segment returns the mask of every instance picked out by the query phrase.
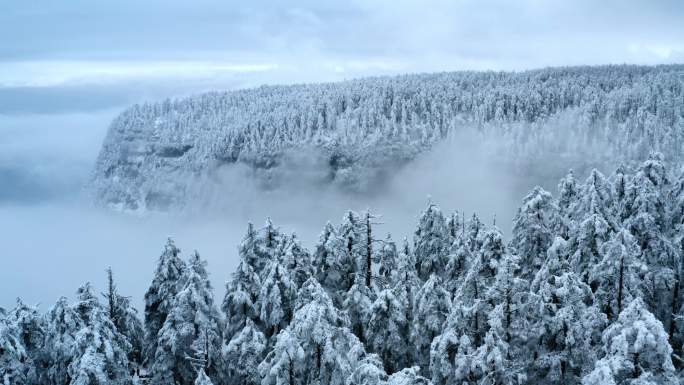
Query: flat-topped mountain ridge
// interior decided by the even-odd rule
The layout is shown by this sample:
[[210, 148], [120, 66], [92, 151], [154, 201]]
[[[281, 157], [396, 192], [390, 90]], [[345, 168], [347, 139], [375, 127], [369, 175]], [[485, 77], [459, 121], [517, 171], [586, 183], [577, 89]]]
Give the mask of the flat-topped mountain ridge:
[[219, 170], [236, 165], [246, 166], [265, 188], [275, 188], [293, 175], [282, 170], [304, 164], [315, 167], [314, 181], [353, 190], [365, 190], [447, 137], [468, 128], [484, 138], [497, 138], [501, 156], [526, 160], [538, 158], [542, 153], [569, 153], [591, 146], [601, 146], [600, 156], [622, 160], [641, 159], [652, 150], [661, 151], [667, 159], [680, 158], [684, 128], [684, 65], [641, 66], [621, 65], [551, 68], [519, 72], [453, 72], [377, 77], [332, 83], [270, 86], [223, 92], [211, 92], [186, 98], [134, 105], [113, 120], [97, 160], [89, 188], [98, 204], [122, 210], [165, 210], [183, 206], [203, 192], [202, 186]]

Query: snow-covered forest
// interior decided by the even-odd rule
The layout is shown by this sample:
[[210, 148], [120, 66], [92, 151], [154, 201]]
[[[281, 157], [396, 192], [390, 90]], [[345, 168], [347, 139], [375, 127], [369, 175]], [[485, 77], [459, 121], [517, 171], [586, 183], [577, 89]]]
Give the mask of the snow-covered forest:
[[62, 298], [45, 312], [19, 301], [14, 309], [0, 309], [0, 380], [4, 385], [165, 384], [319, 385], [502, 384], [679, 384], [684, 378], [684, 290], [680, 289], [684, 257], [684, 174], [656, 152], [637, 167], [620, 166], [608, 177], [595, 170], [584, 180], [577, 180], [572, 172], [560, 181], [555, 195], [536, 187], [524, 198], [514, 220], [511, 239], [507, 243], [495, 223], [484, 223], [475, 215], [443, 212], [431, 202], [420, 216], [412, 239], [396, 240], [379, 232], [379, 214], [346, 212], [338, 225], [326, 223], [315, 246], [308, 251], [294, 234], [285, 233], [269, 220], [260, 228], [249, 224], [238, 251], [240, 262], [235, 272], [211, 272], [227, 276], [226, 295], [221, 301], [214, 298], [207, 265], [198, 252], [183, 254], [171, 239], [165, 244], [144, 299], [144, 312], [138, 313], [129, 294], [117, 291], [116, 275], [108, 270], [108, 287], [97, 290], [87, 283], [78, 288], [75, 299]]
[[304, 158], [319, 165], [321, 182], [357, 189], [376, 183], [448, 136], [470, 131], [486, 140], [494, 138], [497, 148], [492, 150], [492, 157], [502, 157], [505, 163], [524, 168], [528, 163], [550, 159], [581, 159], [594, 168], [601, 161], [641, 161], [653, 150], [662, 152], [667, 160], [681, 160], [684, 131], [684, 68], [680, 65], [642, 66], [567, 67], [518, 72], [459, 72], [368, 78], [335, 83], [273, 86], [226, 92], [214, 92], [187, 98], [135, 105], [122, 113], [112, 123], [98, 158], [90, 188], [96, 201], [103, 205], [124, 210], [162, 210], [183, 206], [206, 192], [215, 172], [223, 166], [238, 164], [247, 165], [266, 186], [277, 185], [290, 157]]

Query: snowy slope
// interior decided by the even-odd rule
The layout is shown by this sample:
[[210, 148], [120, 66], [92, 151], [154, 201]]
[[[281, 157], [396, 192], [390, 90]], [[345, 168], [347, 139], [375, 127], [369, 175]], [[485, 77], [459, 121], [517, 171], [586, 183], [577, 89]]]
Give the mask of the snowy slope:
[[554, 68], [516, 73], [492, 72], [459, 72], [362, 79], [337, 83], [264, 87], [228, 92], [214, 92], [188, 98], [132, 106], [113, 121], [96, 163], [90, 189], [99, 204], [123, 210], [162, 210], [182, 206], [202, 189], [202, 184], [223, 167], [238, 164], [248, 166], [266, 187], [278, 187], [283, 168], [304, 163], [315, 165], [320, 172], [315, 176], [319, 181], [357, 190], [366, 188], [445, 137], [466, 127], [475, 127], [486, 136], [500, 138], [507, 153], [517, 158], [533, 157], [543, 148], [553, 152], [570, 142], [574, 148], [561, 149], [569, 152], [599, 144], [607, 156], [641, 158], [652, 149], [660, 150], [669, 158], [679, 156], [684, 128], [684, 65], [650, 67], [621, 66]]

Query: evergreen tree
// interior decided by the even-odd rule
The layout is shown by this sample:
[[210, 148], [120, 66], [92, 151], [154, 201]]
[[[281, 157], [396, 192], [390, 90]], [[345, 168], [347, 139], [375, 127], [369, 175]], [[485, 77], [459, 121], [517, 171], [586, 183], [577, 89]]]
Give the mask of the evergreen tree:
[[[574, 175], [573, 170], [570, 170], [568, 174], [563, 178], [561, 180], [558, 186], [558, 203], [559, 215], [567, 222], [571, 222], [576, 219], [573, 214], [574, 208], [580, 199], [581, 195], [580, 189]], [[558, 230], [563, 230], [562, 228]]]
[[316, 272], [316, 278], [320, 283], [328, 292], [334, 298], [338, 292], [342, 290], [342, 276], [341, 266], [338, 267], [339, 253], [343, 248], [334, 226], [328, 221], [320, 235], [315, 248], [313, 259]]
[[338, 260], [337, 265], [339, 270], [336, 275], [340, 280], [334, 285], [338, 288], [341, 298], [350, 289], [355, 282], [357, 271], [357, 262], [364, 253], [364, 243], [363, 241], [365, 234], [361, 220], [357, 214], [349, 210], [344, 216], [341, 224], [338, 228], [337, 232], [339, 239], [339, 243], [342, 248], [338, 255]]
[[444, 217], [438, 207], [431, 202], [420, 217], [418, 226], [414, 234], [414, 245], [413, 249], [416, 262], [416, 269], [419, 277], [424, 281], [428, 280], [432, 274], [442, 274], [448, 261], [447, 257], [450, 244], [448, 231]]
[[[37, 382], [39, 377], [43, 375], [42, 369], [45, 365], [44, 349], [45, 335], [45, 322], [37, 307], [26, 305], [21, 299], [17, 299], [16, 306], [5, 315], [8, 326], [8, 330], [12, 330], [16, 331], [22, 347], [26, 354], [24, 365], [28, 370], [26, 379], [30, 382]], [[0, 314], [0, 320], [4, 316]]]
[[373, 230], [374, 220], [376, 216], [367, 211], [363, 215], [362, 231], [361, 238], [362, 243], [361, 248], [361, 252], [357, 258], [356, 263], [356, 268], [357, 274], [361, 275], [363, 279], [363, 283], [369, 291], [373, 289], [373, 261], [377, 259], [373, 246], [376, 241], [374, 237]]
[[451, 251], [448, 257], [448, 261], [444, 271], [444, 280], [445, 288], [451, 293], [455, 294], [458, 289], [461, 285], [470, 267], [469, 264], [473, 257], [468, 240], [462, 233], [459, 233], [451, 247]]
[[[466, 333], [460, 333], [455, 327], [457, 323], [447, 324], [442, 334], [435, 337], [431, 345], [430, 354], [430, 365], [429, 365], [432, 382], [435, 385], [453, 385], [472, 382], [476, 382], [476, 377], [473, 371], [473, 361], [475, 349], [470, 338]], [[460, 306], [451, 312], [457, 312], [461, 310]]]
[[391, 234], [388, 234], [375, 260], [378, 266], [378, 277], [380, 281], [378, 285], [380, 289], [393, 286], [393, 277], [396, 273], [399, 256], [396, 244], [391, 238]]
[[365, 334], [366, 346], [368, 350], [377, 354], [382, 361], [384, 369], [390, 374], [409, 366], [410, 362], [408, 360], [410, 350], [409, 341], [410, 343], [409, 325], [406, 315], [405, 304], [395, 296], [394, 290], [386, 289], [381, 291], [370, 309], [370, 319]]
[[284, 236], [279, 229], [275, 227], [270, 218], [267, 218], [265, 225], [258, 232], [256, 239], [256, 254], [257, 258], [253, 265], [257, 273], [263, 278], [265, 274], [268, 274], [267, 269], [270, 261], [277, 259], [282, 253], [284, 242]]
[[231, 384], [242, 385], [260, 385], [260, 378], [255, 370], [263, 359], [267, 351], [267, 340], [265, 336], [256, 326], [251, 320], [247, 319], [244, 326], [230, 341], [223, 349], [223, 357], [227, 371], [226, 381]]
[[592, 282], [591, 277], [591, 271], [602, 259], [601, 251], [603, 243], [607, 241], [610, 235], [608, 223], [598, 214], [591, 214], [585, 218], [573, 232], [570, 239], [570, 249], [575, 251], [570, 257], [570, 261], [573, 269], [584, 283], [591, 285], [592, 289], [596, 290], [596, 282]]
[[[468, 271], [454, 297], [453, 308], [461, 308], [450, 315], [449, 325], [467, 334], [475, 347], [481, 344], [488, 328], [487, 321], [488, 314], [493, 310], [494, 302], [487, 300], [487, 291], [494, 283], [497, 266], [504, 257], [506, 252], [501, 234], [496, 228], [483, 233], [482, 248], [471, 263]], [[451, 325], [457, 322], [461, 325]], [[451, 317], [456, 314], [459, 317]]]
[[612, 236], [610, 240], [603, 245], [601, 254], [603, 259], [591, 269], [591, 280], [596, 288], [594, 293], [597, 303], [611, 322], [617, 317], [625, 306], [635, 298], [641, 296], [641, 275], [647, 270], [639, 258], [639, 250], [636, 242], [629, 232], [624, 229]]
[[267, 270], [267, 275], [263, 282], [259, 296], [260, 321], [266, 331], [266, 335], [269, 337], [277, 335], [279, 331], [285, 328], [289, 323], [292, 318], [297, 290], [296, 284], [289, 275], [290, 272], [281, 265], [278, 260], [271, 261]]
[[413, 341], [411, 336], [414, 319], [413, 308], [414, 310], [416, 296], [420, 289], [420, 281], [415, 270], [415, 264], [406, 239], [404, 239], [403, 246], [399, 255], [397, 270], [394, 275], [394, 285], [392, 288], [395, 297], [404, 311], [404, 317], [407, 323], [407, 329], [404, 334], [408, 336], [408, 344], [406, 353], [405, 362], [415, 363], [415, 348], [411, 341]]
[[430, 361], [430, 350], [433, 339], [441, 333], [450, 311], [451, 305], [451, 295], [442, 287], [440, 277], [433, 273], [416, 295], [413, 313], [413, 327], [411, 333], [411, 339], [415, 347], [416, 355], [416, 362], [420, 365], [422, 373], [427, 374]]
[[605, 323], [605, 317], [593, 303], [593, 296], [590, 287], [582, 282], [570, 268], [565, 258], [563, 249], [567, 243], [561, 239], [557, 238], [544, 264], [536, 276], [531, 287], [532, 295], [530, 311], [536, 318], [531, 326], [530, 346], [536, 346], [529, 369], [528, 379], [533, 382], [562, 385], [579, 383], [581, 376], [589, 370], [596, 358], [596, 347], [599, 343], [600, 333]]
[[682, 383], [676, 378], [675, 370], [670, 357], [672, 350], [669, 344], [667, 335], [662, 325], [646, 308], [640, 299], [635, 299], [621, 312], [617, 320], [603, 332], [602, 339], [605, 353], [604, 357], [596, 362], [595, 368], [581, 380], [583, 385], [624, 384], [660, 384], [665, 385]]
[[644, 302], [652, 313], [663, 323], [667, 331], [674, 321], [672, 308], [673, 298], [676, 286], [676, 269], [679, 258], [676, 250], [670, 241], [659, 229], [655, 219], [652, 215], [646, 212], [637, 214], [628, 220], [628, 229], [636, 240], [641, 252], [640, 259], [646, 266], [647, 270], [643, 276], [641, 288]]
[[283, 236], [283, 241], [284, 245], [281, 260], [283, 267], [287, 269], [298, 290], [304, 282], [314, 275], [314, 270], [312, 261], [309, 252], [303, 248], [299, 240], [294, 233], [290, 236]]
[[305, 369], [307, 366], [305, 360], [305, 352], [296, 336], [288, 329], [284, 329], [278, 334], [275, 345], [264, 360], [259, 366], [262, 385], [295, 385], [304, 384], [306, 380], [306, 374]]
[[91, 284], [87, 283], [78, 289], [77, 294], [78, 298], [73, 307], [80, 320], [81, 328], [73, 335], [72, 356], [67, 369], [70, 385], [103, 385], [132, 384], [132, 379], [129, 372], [128, 359], [128, 354], [131, 348], [125, 336], [119, 333], [109, 318], [106, 311], [92, 291]]
[[518, 211], [514, 219], [511, 244], [520, 258], [520, 265], [522, 269], [521, 279], [532, 280], [546, 258], [546, 252], [553, 240], [553, 229], [558, 222], [557, 215], [558, 210], [550, 194], [539, 187], [535, 187], [533, 191], [524, 198], [522, 207]]
[[520, 375], [516, 373], [516, 366], [511, 362], [511, 358], [507, 356], [509, 349], [509, 345], [504, 342], [500, 335], [491, 329], [486, 335], [483, 343], [474, 354], [471, 365], [473, 377], [477, 378], [477, 383], [483, 385], [511, 385], [516, 384], [521, 380]]
[[457, 236], [463, 232], [462, 228], [465, 224], [460, 222], [457, 213], [452, 213], [447, 220], [447, 229], [450, 240], [450, 243], [452, 243], [456, 240]]
[[391, 375], [388, 379], [387, 384], [390, 385], [429, 385], [430, 381], [424, 377], [419, 375], [419, 368], [414, 366], [410, 368], [406, 368], [398, 372]]
[[582, 187], [580, 194], [581, 197], [574, 208], [574, 214], [576, 218], [585, 218], [591, 215], [598, 215], [607, 223], [612, 230], [616, 230], [616, 226], [614, 218], [612, 188], [610, 182], [606, 179], [604, 175], [595, 169], [593, 169]]
[[159, 258], [153, 280], [145, 295], [145, 315], [144, 320], [145, 336], [145, 340], [143, 356], [147, 365], [151, 365], [154, 360], [157, 348], [158, 334], [174, 304], [174, 298], [184, 285], [185, 264], [179, 256], [180, 251], [171, 239], [168, 239], [164, 251]]
[[240, 242], [238, 250], [240, 261], [250, 266], [257, 275], [261, 274], [261, 270], [264, 266], [262, 265], [265, 263], [262, 259], [258, 249], [258, 235], [251, 221], [248, 225], [247, 232]]
[[374, 354], [368, 354], [358, 363], [351, 374], [346, 381], [346, 385], [385, 385], [388, 377], [386, 372], [382, 369], [382, 363], [379, 357]]
[[[489, 329], [475, 359], [479, 364], [481, 371], [490, 383], [513, 383], [513, 381], [520, 381], [524, 374], [520, 363], [528, 353], [527, 347], [528, 338], [527, 333], [530, 327], [528, 299], [529, 295], [527, 290], [529, 283], [517, 277], [519, 267], [515, 256], [507, 254], [498, 263], [496, 268], [497, 272], [493, 282], [487, 290], [485, 297], [487, 301], [495, 305], [493, 309], [488, 316]], [[488, 377], [487, 373], [492, 373], [492, 377]]]
[[467, 239], [471, 252], [475, 252], [481, 248], [482, 244], [482, 236], [485, 226], [480, 220], [477, 214], [473, 214], [471, 218], [467, 222], [465, 225], [465, 235]]
[[84, 327], [84, 323], [80, 316], [76, 313], [75, 309], [70, 306], [66, 298], [62, 297], [50, 309], [46, 315], [44, 360], [45, 372], [42, 378], [45, 383], [51, 385], [62, 385], [71, 383], [71, 379], [68, 369], [75, 356], [76, 335], [79, 330]]
[[370, 311], [374, 300], [374, 294], [369, 287], [365, 286], [365, 280], [363, 275], [357, 275], [355, 282], [346, 294], [344, 299], [343, 308], [349, 317], [351, 330], [360, 341], [365, 342], [366, 329], [370, 319], [371, 315]]
[[342, 385], [365, 356], [363, 345], [358, 340], [348, 329], [349, 325], [340, 315], [325, 291], [315, 279], [309, 279], [298, 293], [295, 315], [290, 325], [279, 333], [274, 347], [259, 366], [259, 371], [263, 379], [261, 384], [319, 384]]
[[34, 383], [35, 379], [35, 366], [31, 361], [27, 349], [21, 341], [21, 332], [16, 324], [13, 323], [3, 315], [0, 315], [0, 380], [4, 384], [28, 385]]
[[247, 258], [241, 253], [241, 259], [231, 279], [226, 285], [226, 293], [222, 305], [222, 310], [226, 316], [226, 325], [224, 333], [225, 343], [229, 342], [231, 338], [245, 326], [248, 320], [259, 322], [259, 315], [258, 300], [261, 287], [261, 280], [249, 263]]
[[622, 222], [627, 218], [632, 215], [632, 211], [631, 204], [633, 200], [628, 197], [628, 187], [631, 183], [630, 178], [624, 165], [620, 165], [610, 177], [610, 181], [612, 184], [613, 206], [618, 221]]
[[203, 369], [200, 369], [196, 378], [194, 385], [213, 385], [213, 383], [209, 377], [206, 374]]
[[180, 385], [193, 383], [199, 370], [203, 369], [209, 377], [213, 378], [217, 383], [223, 371], [220, 352], [222, 339], [221, 330], [221, 322], [218, 311], [214, 304], [212, 288], [205, 268], [206, 262], [195, 252], [190, 260], [184, 287], [177, 295], [172, 308], [159, 334], [154, 362], [149, 369], [151, 374], [153, 384], [175, 383]]
[[106, 301], [105, 307], [108, 315], [119, 333], [125, 336], [131, 347], [128, 355], [129, 363], [136, 368], [142, 364], [142, 355], [144, 339], [144, 331], [143, 326], [138, 316], [138, 311], [130, 304], [130, 299], [119, 294], [115, 285], [111, 268], [107, 268], [107, 292], [103, 294]]

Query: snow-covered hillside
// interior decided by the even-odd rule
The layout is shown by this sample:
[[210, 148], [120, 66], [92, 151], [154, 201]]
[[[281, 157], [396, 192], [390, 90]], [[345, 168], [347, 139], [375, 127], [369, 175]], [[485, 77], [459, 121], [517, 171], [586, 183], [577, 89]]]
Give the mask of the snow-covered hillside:
[[554, 68], [516, 73], [494, 72], [459, 72], [359, 79], [337, 83], [265, 87], [228, 92], [215, 92], [188, 98], [132, 106], [113, 121], [97, 161], [90, 188], [98, 204], [125, 210], [160, 210], [183, 206], [203, 188], [223, 166], [242, 164], [248, 166], [264, 186], [273, 187], [282, 182], [284, 168], [304, 163], [318, 168], [315, 180], [357, 190], [367, 188], [449, 135], [469, 128], [486, 138], [497, 138], [498, 154], [516, 162], [525, 162], [543, 157], [587, 153], [598, 160], [643, 160], [650, 150], [660, 150], [668, 160], [678, 160], [684, 131], [684, 65], [654, 66], [617, 66]]

